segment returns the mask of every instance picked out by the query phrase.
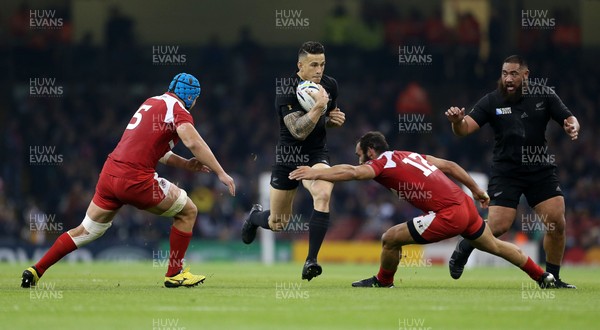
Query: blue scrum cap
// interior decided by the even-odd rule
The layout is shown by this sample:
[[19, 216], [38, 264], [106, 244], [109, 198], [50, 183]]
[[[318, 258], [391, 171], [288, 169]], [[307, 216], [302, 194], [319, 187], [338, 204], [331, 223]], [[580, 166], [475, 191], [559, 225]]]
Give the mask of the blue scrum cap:
[[201, 91], [200, 83], [193, 75], [185, 73], [179, 73], [174, 77], [169, 86], [168, 91], [175, 94], [184, 101], [186, 109], [190, 109], [192, 105], [194, 100], [198, 97]]

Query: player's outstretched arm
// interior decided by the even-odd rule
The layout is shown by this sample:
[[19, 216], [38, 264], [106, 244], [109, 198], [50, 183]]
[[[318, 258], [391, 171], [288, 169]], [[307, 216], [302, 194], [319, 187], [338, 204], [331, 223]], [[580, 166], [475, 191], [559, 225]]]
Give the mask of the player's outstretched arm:
[[290, 173], [289, 178], [292, 180], [321, 180], [333, 182], [344, 181], [373, 179], [375, 176], [375, 172], [371, 166], [365, 165], [354, 166], [346, 164], [342, 164], [327, 168], [313, 168], [306, 166], [300, 166], [295, 170]]
[[479, 125], [475, 121], [474, 119], [467, 115], [465, 115], [465, 109], [456, 107], [450, 107], [445, 113], [452, 126], [452, 130], [455, 135], [460, 136], [465, 136], [470, 134], [479, 129]]
[[485, 191], [479, 187], [472, 177], [460, 166], [457, 163], [429, 155], [425, 156], [427, 161], [435, 166], [440, 170], [446, 174], [454, 178], [471, 190], [473, 194], [474, 199], [479, 200], [483, 208], [487, 207], [490, 201], [489, 197]]
[[196, 160], [210, 168], [218, 177], [220, 181], [228, 187], [231, 195], [235, 197], [235, 185], [234, 181], [224, 170], [219, 163], [209, 147], [199, 134], [192, 124], [188, 123], [185, 123], [177, 127], [177, 132], [183, 143], [192, 153], [195, 157]]

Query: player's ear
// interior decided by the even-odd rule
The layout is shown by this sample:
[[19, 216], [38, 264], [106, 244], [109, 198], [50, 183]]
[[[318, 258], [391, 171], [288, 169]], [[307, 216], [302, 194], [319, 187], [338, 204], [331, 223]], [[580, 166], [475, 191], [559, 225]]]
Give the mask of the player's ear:
[[377, 158], [377, 154], [373, 147], [369, 147], [367, 150], [367, 158], [370, 160], [376, 159]]

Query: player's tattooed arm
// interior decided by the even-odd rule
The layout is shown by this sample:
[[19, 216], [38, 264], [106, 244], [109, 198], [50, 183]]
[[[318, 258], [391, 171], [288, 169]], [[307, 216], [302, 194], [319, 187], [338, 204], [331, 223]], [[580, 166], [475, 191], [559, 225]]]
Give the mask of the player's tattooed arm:
[[283, 119], [286, 126], [294, 138], [301, 140], [305, 140], [308, 135], [312, 132], [319, 120], [319, 116], [314, 117], [315, 112], [311, 111], [307, 113], [300, 111], [296, 111], [285, 116]]

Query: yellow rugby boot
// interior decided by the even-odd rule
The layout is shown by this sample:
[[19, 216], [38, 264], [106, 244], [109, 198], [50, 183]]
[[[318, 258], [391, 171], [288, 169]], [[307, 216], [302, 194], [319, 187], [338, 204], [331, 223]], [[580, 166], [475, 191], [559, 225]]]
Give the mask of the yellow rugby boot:
[[195, 275], [189, 272], [189, 267], [180, 272], [179, 274], [169, 277], [165, 277], [165, 281], [164, 283], [165, 287], [170, 288], [174, 288], [182, 286], [188, 287], [192, 287], [204, 282], [206, 278], [204, 275]]

